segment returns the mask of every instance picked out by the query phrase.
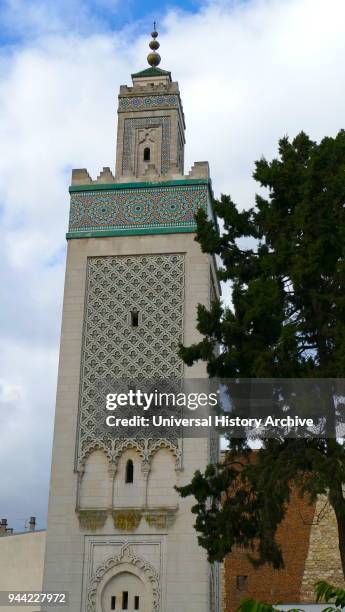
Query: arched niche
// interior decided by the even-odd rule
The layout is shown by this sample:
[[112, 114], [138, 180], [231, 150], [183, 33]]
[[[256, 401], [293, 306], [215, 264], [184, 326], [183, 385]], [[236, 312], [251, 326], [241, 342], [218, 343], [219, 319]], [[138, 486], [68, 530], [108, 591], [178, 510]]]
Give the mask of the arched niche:
[[[151, 459], [151, 468], [149, 473], [147, 489], [147, 501], [148, 507], [158, 507], [162, 506], [175, 507], [178, 503], [178, 495], [174, 488], [176, 484], [175, 457], [169, 448], [161, 448], [156, 451]], [[164, 500], [164, 505], [161, 501]]]
[[140, 575], [139, 575], [130, 568], [130, 571], [126, 571], [123, 566], [120, 571], [111, 577], [106, 583], [101, 593], [101, 608], [102, 612], [109, 612], [123, 610], [127, 610], [131, 612], [138, 610], [141, 612], [147, 612], [151, 609], [149, 607], [152, 602], [152, 597], [148, 588]]
[[133, 507], [135, 508], [143, 506], [145, 495], [145, 478], [142, 469], [142, 460], [136, 449], [125, 449], [118, 459], [117, 465], [117, 469], [114, 480], [113, 499], [113, 508], [128, 508]]
[[128, 595], [128, 604], [133, 606], [127, 608], [132, 612], [134, 605], [134, 597], [139, 596], [141, 612], [160, 612], [160, 582], [158, 573], [148, 561], [137, 556], [132, 550], [129, 545], [125, 543], [118, 555], [109, 558], [102, 563], [91, 578], [87, 594], [87, 612], [109, 612], [111, 608], [111, 598], [115, 596], [120, 598], [115, 610], [121, 610], [122, 596], [125, 591]]
[[157, 126], [158, 127], [145, 128], [139, 130], [137, 136], [136, 167], [136, 176], [144, 176], [148, 168], [149, 164], [153, 166], [157, 174], [160, 174], [161, 141], [162, 137], [161, 131], [161, 127]]
[[79, 502], [80, 508], [86, 508], [91, 509], [96, 508], [107, 508], [109, 501], [109, 489], [111, 485], [108, 472], [109, 462], [108, 458], [102, 450], [93, 450], [88, 456], [85, 461], [84, 468], [80, 484]]

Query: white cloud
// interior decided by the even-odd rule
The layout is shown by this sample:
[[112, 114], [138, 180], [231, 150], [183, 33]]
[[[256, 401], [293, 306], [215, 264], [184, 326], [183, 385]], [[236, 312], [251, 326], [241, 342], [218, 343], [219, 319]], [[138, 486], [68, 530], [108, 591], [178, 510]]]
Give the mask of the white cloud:
[[183, 85], [183, 95], [188, 128], [189, 158], [197, 156], [210, 159], [215, 189], [231, 193], [244, 207], [252, 204], [254, 184], [248, 180], [253, 168], [253, 161], [263, 154], [269, 156], [276, 152], [277, 140], [286, 133], [292, 136], [302, 129], [318, 140], [325, 134], [334, 135], [344, 124], [345, 112], [343, 107], [345, 39], [342, 35], [342, 22], [345, 16], [345, 4], [340, 0], [258, 0], [244, 3], [212, 3], [196, 18], [191, 17], [180, 19], [172, 13], [167, 19], [168, 35], [162, 46], [162, 54], [171, 56], [180, 81]]
[[10, 404], [15, 402], [20, 399], [22, 394], [22, 390], [20, 386], [11, 384], [0, 380], [0, 401], [4, 404]]
[[53, 412], [56, 384], [57, 352], [56, 348], [47, 349], [32, 342], [25, 343], [23, 338], [6, 341], [2, 337], [0, 363], [2, 378], [0, 385], [0, 463], [2, 467], [1, 474], [1, 515], [10, 519], [11, 526], [19, 530], [24, 530], [25, 519], [32, 515], [37, 515], [39, 528], [44, 526], [47, 506], [47, 497], [53, 423]]
[[[6, 389], [19, 389], [21, 394], [6, 428], [0, 430], [0, 461], [7, 460], [7, 477], [17, 484], [7, 489], [7, 500], [1, 499], [1, 507], [10, 513], [14, 505], [23, 504], [26, 513], [44, 515], [48, 476], [48, 460], [56, 374], [56, 360], [63, 286], [65, 234], [68, 214], [68, 185], [71, 167], [87, 167], [95, 177], [104, 165], [114, 166], [115, 148], [116, 96], [120, 84], [130, 82], [130, 73], [144, 67], [148, 40], [146, 34], [133, 42], [131, 28], [121, 32], [82, 33], [69, 22], [69, 29], [59, 27], [61, 13], [47, 14], [48, 3], [37, 3], [38, 14], [33, 17], [20, 1], [11, 0], [12, 5], [21, 16], [21, 27], [35, 23], [35, 39], [2, 56], [0, 92], [0, 223], [2, 238], [0, 245], [3, 325], [1, 329], [2, 363], [1, 376]], [[342, 31], [345, 18], [345, 3], [341, 0], [249, 0], [245, 2], [210, 2], [194, 15], [171, 11], [163, 21], [160, 34], [162, 63], [180, 83], [187, 125], [187, 170], [195, 160], [210, 160], [215, 193], [229, 193], [242, 206], [253, 205], [255, 185], [251, 178], [254, 160], [263, 154], [270, 157], [276, 153], [277, 139], [287, 133], [292, 137], [303, 128], [314, 139], [334, 134], [345, 125], [345, 38]], [[42, 480], [44, 487], [37, 510], [29, 510], [25, 485], [36, 487]], [[11, 413], [2, 403], [1, 422]], [[15, 14], [13, 10], [7, 16], [7, 25]], [[74, 2], [82, 13], [82, 3]], [[35, 3], [25, 3], [31, 10]], [[54, 27], [47, 26], [51, 18]]]

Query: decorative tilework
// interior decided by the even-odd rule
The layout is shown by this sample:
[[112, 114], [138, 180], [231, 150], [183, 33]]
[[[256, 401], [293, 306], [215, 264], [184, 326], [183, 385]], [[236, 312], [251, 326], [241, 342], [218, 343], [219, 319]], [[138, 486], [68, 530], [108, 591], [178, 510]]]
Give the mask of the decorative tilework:
[[126, 220], [130, 223], [143, 223], [147, 222], [152, 214], [152, 200], [148, 199], [144, 199], [139, 195], [134, 195], [125, 202], [124, 207], [124, 216]]
[[117, 189], [106, 191], [79, 191], [71, 194], [71, 202], [69, 228], [70, 232], [81, 232], [97, 230], [124, 229], [132, 230], [144, 228], [175, 227], [190, 228], [195, 226], [194, 215], [200, 207], [207, 209], [208, 199], [208, 185], [191, 185], [189, 186], [172, 186], [151, 188]]
[[134, 130], [138, 128], [145, 128], [162, 126], [161, 164], [161, 173], [164, 174], [169, 171], [170, 163], [171, 119], [164, 116], [162, 117], [145, 117], [125, 119], [124, 124], [123, 149], [122, 158], [122, 175], [132, 175], [131, 161]]
[[161, 218], [166, 221], [175, 222], [180, 220], [181, 216], [184, 217], [188, 216], [188, 211], [190, 206], [190, 202], [188, 201], [187, 197], [180, 193], [176, 198], [177, 199], [172, 199], [170, 194], [167, 194], [160, 197], [157, 203], [157, 207], [158, 213]]
[[124, 97], [119, 99], [119, 110], [121, 111], [146, 110], [151, 108], [162, 107], [178, 107], [179, 100], [177, 95], [154, 95], [156, 96], [135, 97], [137, 98], [128, 97]]
[[[164, 446], [170, 448], [179, 462], [181, 456], [177, 431], [168, 427], [164, 438], [157, 438], [157, 433], [149, 428], [140, 429], [134, 428], [130, 436], [105, 426], [105, 388], [113, 386], [116, 381], [145, 380], [169, 380], [178, 382], [183, 376], [183, 363], [177, 354], [179, 342], [183, 342], [184, 312], [184, 254], [92, 257], [88, 259], [81, 370], [78, 442], [78, 470], [89, 453], [96, 448], [103, 449], [114, 465], [125, 446], [138, 449], [144, 463], [149, 463], [151, 455], [157, 447]], [[140, 326], [134, 330], [131, 326], [129, 314], [135, 307], [140, 313]]]

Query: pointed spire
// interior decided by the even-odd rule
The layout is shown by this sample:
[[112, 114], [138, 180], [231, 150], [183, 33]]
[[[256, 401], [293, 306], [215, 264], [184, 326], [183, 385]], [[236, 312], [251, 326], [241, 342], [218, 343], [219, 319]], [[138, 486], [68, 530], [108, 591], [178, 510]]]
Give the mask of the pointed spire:
[[152, 51], [148, 54], [147, 58], [148, 64], [152, 67], [157, 67], [159, 64], [161, 60], [159, 53], [157, 53], [157, 49], [160, 47], [160, 43], [156, 40], [158, 36], [158, 32], [156, 30], [156, 22], [154, 22], [153, 27], [153, 32], [151, 33], [152, 39], [149, 44], [149, 46]]

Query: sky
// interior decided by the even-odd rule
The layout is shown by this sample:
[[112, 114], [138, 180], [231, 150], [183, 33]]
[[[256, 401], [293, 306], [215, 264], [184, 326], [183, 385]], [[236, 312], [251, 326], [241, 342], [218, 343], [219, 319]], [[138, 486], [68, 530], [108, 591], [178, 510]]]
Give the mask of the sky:
[[95, 179], [103, 166], [115, 167], [116, 99], [120, 84], [130, 84], [130, 74], [145, 67], [153, 19], [157, 21], [162, 58], [161, 67], [172, 71], [173, 79], [179, 81], [187, 124], [186, 174], [194, 161], [209, 159], [215, 195], [229, 193], [240, 208], [252, 206], [257, 188], [252, 178], [255, 160], [263, 156], [270, 160], [276, 154], [278, 139], [286, 134], [292, 138], [303, 129], [315, 140], [334, 135], [345, 126], [345, 0], [176, 0], [155, 2], [104, 0], [0, 0], [0, 248], [1, 264], [0, 301], [0, 513], [16, 530], [24, 531], [27, 518], [37, 515], [39, 528], [44, 528], [46, 519], [66, 247], [65, 235], [68, 216], [68, 189], [72, 167], [86, 167]]

